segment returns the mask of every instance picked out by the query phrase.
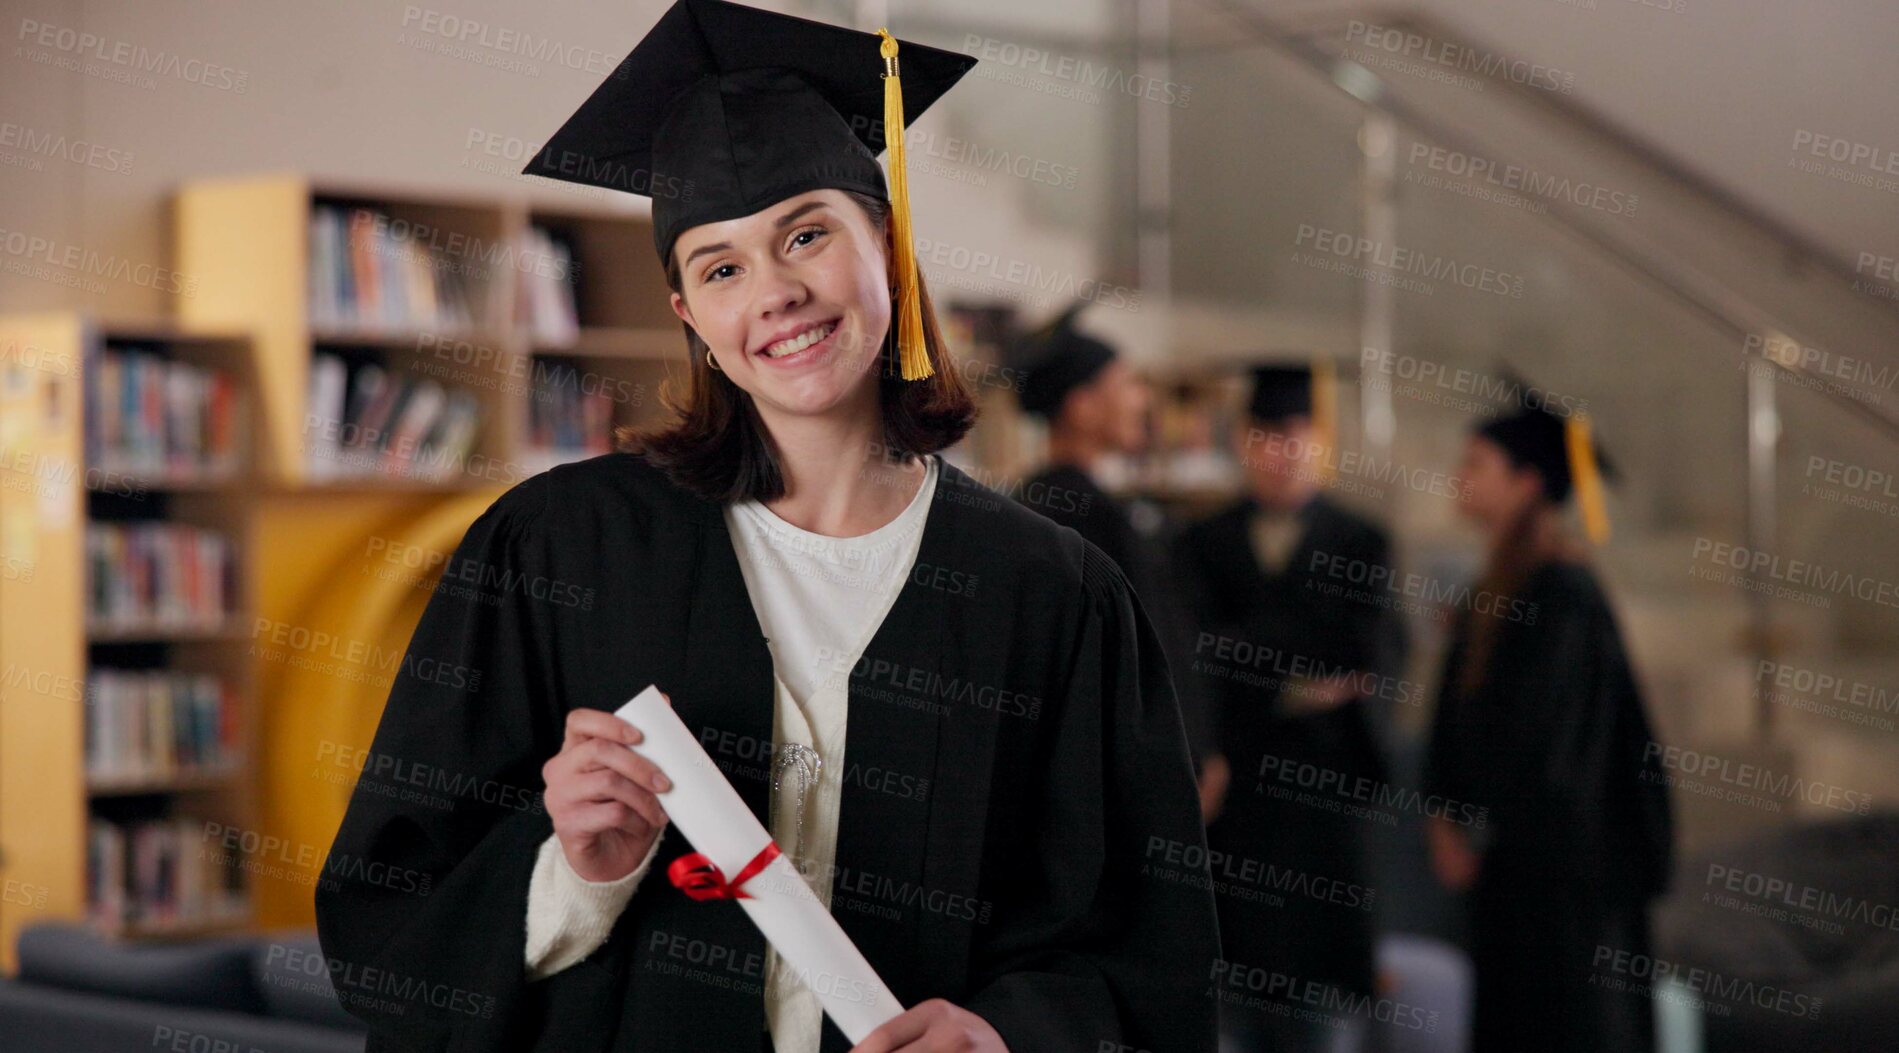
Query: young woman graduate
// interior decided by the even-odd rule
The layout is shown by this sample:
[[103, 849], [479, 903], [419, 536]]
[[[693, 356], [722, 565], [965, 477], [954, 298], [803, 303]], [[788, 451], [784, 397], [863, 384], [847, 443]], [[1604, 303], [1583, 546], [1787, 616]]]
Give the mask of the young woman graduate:
[[1462, 510], [1487, 533], [1490, 560], [1472, 595], [1486, 599], [1461, 606], [1443, 672], [1426, 777], [1428, 792], [1487, 810], [1481, 827], [1434, 817], [1427, 827], [1433, 868], [1447, 887], [1468, 891], [1476, 979], [1473, 1052], [1653, 1050], [1653, 1007], [1645, 995], [1615, 990], [1617, 977], [1596, 964], [1605, 956], [1649, 953], [1646, 903], [1666, 887], [1670, 871], [1672, 823], [1669, 800], [1650, 746], [1654, 741], [1614, 614], [1594, 575], [1563, 537], [1559, 509], [1574, 488], [1593, 539], [1607, 538], [1596, 453], [1584, 417], [1559, 417], [1541, 406], [1485, 422], [1469, 438], [1461, 474], [1467, 483]]
[[[665, 777], [625, 748], [639, 735], [610, 712], [655, 683], [907, 1010], [856, 1047], [857, 1051], [1212, 1051], [1215, 1006], [1206, 988], [1219, 951], [1210, 893], [1167, 859], [1205, 859], [1182, 720], [1159, 643], [1125, 578], [1095, 546], [976, 483], [936, 454], [968, 430], [973, 406], [939, 338], [912, 256], [900, 130], [974, 64], [968, 57], [711, 0], [680, 0], [551, 141], [527, 171], [652, 195], [656, 245], [688, 336], [690, 376], [674, 422], [631, 449], [556, 468], [515, 485], [470, 525], [414, 633], [407, 656], [482, 670], [478, 690], [407, 677], [394, 686], [332, 852], [379, 871], [429, 875], [428, 896], [362, 880], [317, 891], [318, 928], [334, 984], [378, 1051], [845, 1051], [848, 1043], [733, 901], [691, 899], [667, 880], [691, 845], [664, 827]], [[890, 184], [875, 159], [890, 128]]]

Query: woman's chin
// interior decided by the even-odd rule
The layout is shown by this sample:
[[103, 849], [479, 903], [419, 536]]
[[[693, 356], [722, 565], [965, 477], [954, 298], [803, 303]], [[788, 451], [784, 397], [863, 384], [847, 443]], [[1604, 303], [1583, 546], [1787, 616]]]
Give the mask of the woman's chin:
[[825, 416], [835, 412], [848, 401], [849, 388], [836, 377], [819, 375], [797, 378], [786, 378], [776, 383], [771, 383], [766, 391], [758, 393], [755, 398], [769, 405], [780, 415], [786, 417], [816, 417]]

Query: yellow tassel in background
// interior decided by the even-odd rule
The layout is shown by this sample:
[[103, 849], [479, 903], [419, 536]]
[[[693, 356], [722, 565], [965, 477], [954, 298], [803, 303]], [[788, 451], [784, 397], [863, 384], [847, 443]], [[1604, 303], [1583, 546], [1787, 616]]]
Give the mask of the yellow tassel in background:
[[1590, 425], [1586, 415], [1578, 412], [1565, 420], [1565, 432], [1567, 451], [1574, 486], [1585, 529], [1592, 543], [1600, 546], [1610, 538], [1610, 527], [1601, 477], [1595, 455]]
[[897, 279], [896, 324], [902, 379], [909, 380], [926, 378], [934, 374], [925, 345], [907, 181], [903, 103], [897, 58], [899, 42], [884, 28], [879, 28], [880, 52], [885, 61], [884, 83], [885, 87], [884, 124], [886, 146], [889, 152], [888, 179], [897, 256]]
[[1331, 359], [1321, 357], [1312, 363], [1311, 386], [1312, 419], [1315, 442], [1320, 447], [1321, 455], [1316, 471], [1321, 482], [1328, 482], [1332, 478], [1337, 461], [1338, 423], [1336, 369]]

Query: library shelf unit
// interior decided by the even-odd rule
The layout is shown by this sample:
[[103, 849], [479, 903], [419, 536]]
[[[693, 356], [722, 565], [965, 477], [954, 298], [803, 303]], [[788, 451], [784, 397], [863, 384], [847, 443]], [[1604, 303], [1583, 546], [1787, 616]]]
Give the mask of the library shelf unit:
[[[439, 491], [504, 486], [558, 462], [606, 452], [610, 424], [642, 423], [659, 413], [659, 386], [669, 366], [683, 367], [685, 345], [653, 247], [651, 222], [644, 214], [280, 175], [187, 182], [174, 199], [175, 265], [198, 281], [194, 295], [178, 299], [179, 316], [187, 323], [244, 327], [256, 336], [264, 411], [263, 468], [271, 486]], [[433, 449], [412, 440], [421, 423], [402, 420], [421, 401], [422, 387], [475, 408], [473, 438]], [[381, 408], [364, 373], [390, 382]]]
[[252, 916], [244, 854], [218, 843], [222, 831], [255, 829], [256, 696], [247, 649], [253, 583], [247, 567], [248, 434], [254, 377], [250, 338], [238, 330], [188, 331], [169, 321], [109, 322], [77, 313], [53, 312], [0, 317], [0, 653], [0, 963], [11, 973], [19, 929], [44, 918], [85, 919], [127, 938], [182, 935], [248, 926]]

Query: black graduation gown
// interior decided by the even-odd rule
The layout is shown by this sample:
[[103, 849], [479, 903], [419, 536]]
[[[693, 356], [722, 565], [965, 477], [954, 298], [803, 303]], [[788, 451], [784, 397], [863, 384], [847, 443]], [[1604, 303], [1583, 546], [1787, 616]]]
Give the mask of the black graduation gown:
[[[1334, 568], [1390, 567], [1389, 541], [1375, 525], [1319, 494], [1299, 512], [1306, 527], [1281, 572], [1268, 574], [1253, 555], [1247, 524], [1257, 504], [1249, 497], [1185, 529], [1179, 543], [1179, 564], [1187, 569], [1200, 627], [1190, 670], [1218, 700], [1219, 739], [1233, 771], [1226, 804], [1208, 831], [1210, 845], [1224, 856], [1215, 860], [1216, 896], [1227, 957], [1362, 995], [1372, 991], [1375, 899], [1366, 848], [1366, 819], [1297, 799], [1302, 786], [1282, 781], [1284, 772], [1322, 772], [1335, 782], [1386, 779], [1386, 769], [1362, 699], [1352, 699], [1327, 712], [1290, 715], [1281, 704], [1285, 685], [1296, 675], [1369, 672], [1393, 678], [1402, 671], [1403, 627], [1388, 608], [1339, 595]], [[1324, 896], [1260, 888], [1281, 881], [1324, 891]]]
[[1190, 749], [1197, 764], [1218, 749], [1209, 703], [1198, 679], [1181, 673], [1191, 660], [1194, 629], [1172, 565], [1172, 553], [1163, 539], [1142, 534], [1122, 500], [1102, 489], [1087, 472], [1071, 464], [1051, 464], [1028, 480], [1016, 496], [1022, 503], [1060, 524], [1072, 528], [1107, 554], [1123, 571], [1162, 640], [1174, 677]]
[[1555, 1051], [1653, 1050], [1653, 1005], [1647, 997], [1613, 989], [1620, 975], [1591, 968], [1600, 947], [1645, 956], [1650, 952], [1645, 904], [1666, 886], [1671, 865], [1672, 813], [1661, 770], [1648, 746], [1654, 740], [1612, 610], [1590, 570], [1578, 564], [1552, 561], [1534, 571], [1498, 629], [1482, 684], [1468, 699], [1456, 691], [1473, 617], [1497, 616], [1464, 610], [1458, 618], [1443, 673], [1428, 764], [1427, 791], [1487, 811], [1467, 832], [1486, 846], [1469, 905], [1476, 990], [1473, 1053], [1510, 1053], [1531, 1048]]
[[[318, 930], [340, 997], [372, 1029], [367, 1051], [751, 1052], [761, 1045], [764, 940], [735, 902], [693, 902], [664, 880], [669, 863], [691, 846], [675, 829], [601, 949], [549, 979], [525, 983], [525, 910], [534, 855], [553, 827], [539, 800], [542, 764], [559, 750], [566, 711], [582, 706], [612, 711], [651, 681], [661, 687], [762, 823], [766, 821], [774, 670], [718, 504], [690, 495], [637, 455], [616, 453], [552, 469], [512, 487], [469, 527], [413, 634], [403, 668], [425, 661], [480, 670], [479, 689], [405, 676], [392, 688], [372, 746], [375, 761], [356, 787], [331, 851], [382, 872], [429, 875], [427, 896], [389, 882], [348, 881], [316, 891]], [[1155, 841], [1204, 844], [1182, 727], [1164, 658], [1122, 575], [1098, 550], [943, 464], [914, 569], [852, 676], [832, 912], [904, 1005], [942, 996], [986, 1018], [1017, 1053], [1130, 1047], [1198, 1053], [1212, 1051], [1215, 1009], [1204, 988], [1218, 936], [1209, 892], [1142, 872]], [[826, 1018], [823, 1050], [838, 1053], [849, 1045]], [[435, 800], [404, 797], [420, 779]]]

